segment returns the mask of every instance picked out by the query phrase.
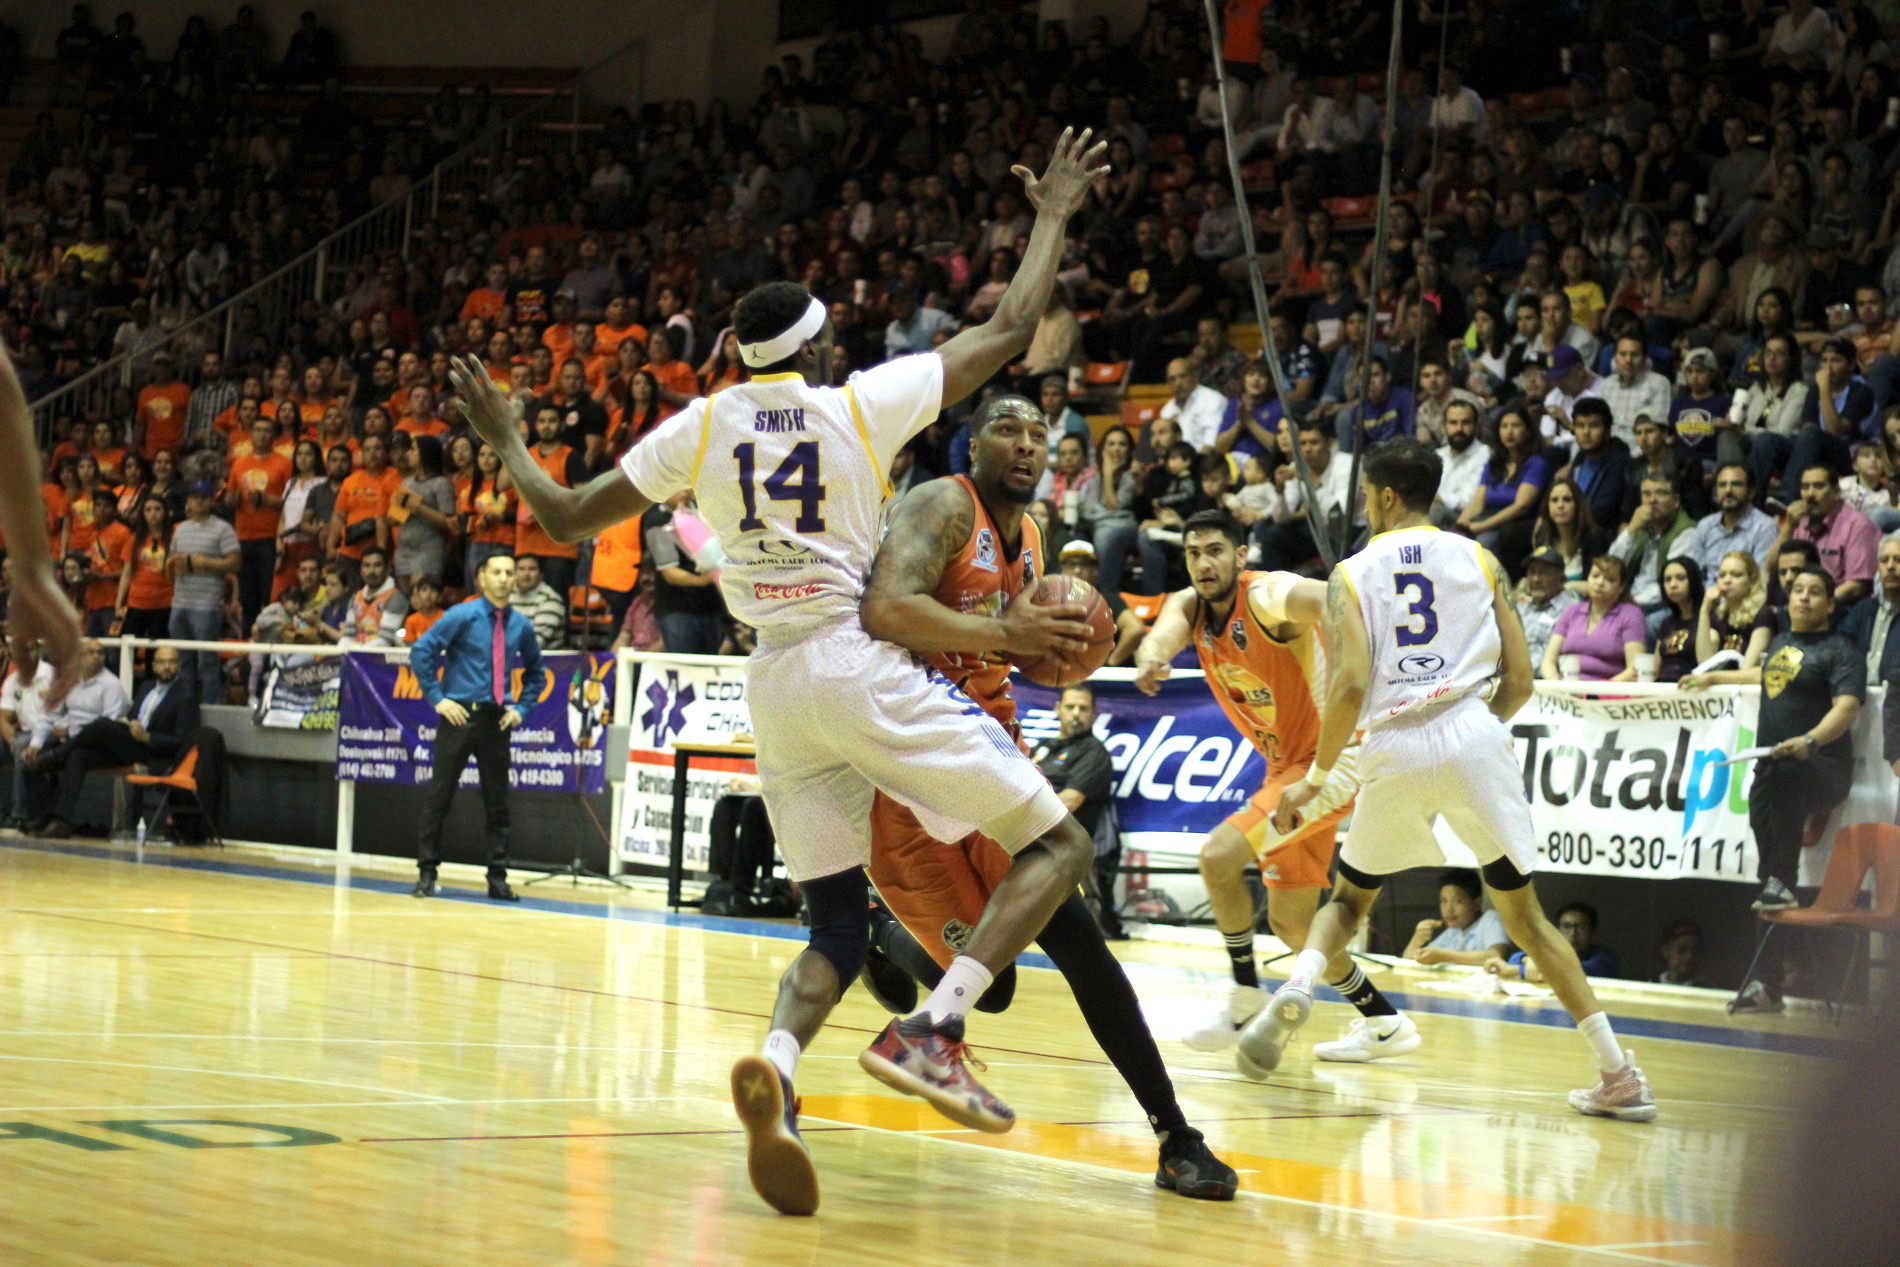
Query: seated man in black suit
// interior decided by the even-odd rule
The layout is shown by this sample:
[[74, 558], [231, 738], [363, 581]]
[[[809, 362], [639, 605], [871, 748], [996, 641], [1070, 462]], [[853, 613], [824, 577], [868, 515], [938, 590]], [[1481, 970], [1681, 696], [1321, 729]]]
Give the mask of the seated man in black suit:
[[[123, 719], [103, 717], [89, 723], [74, 736], [57, 770], [57, 788], [52, 813], [40, 834], [53, 839], [70, 836], [73, 819], [86, 775], [93, 769], [143, 764], [167, 771], [187, 747], [187, 736], [199, 727], [199, 705], [191, 683], [179, 681], [180, 653], [172, 646], [155, 649], [152, 659], [154, 677], [140, 686], [129, 715]], [[54, 772], [43, 765], [37, 773], [49, 778]]]

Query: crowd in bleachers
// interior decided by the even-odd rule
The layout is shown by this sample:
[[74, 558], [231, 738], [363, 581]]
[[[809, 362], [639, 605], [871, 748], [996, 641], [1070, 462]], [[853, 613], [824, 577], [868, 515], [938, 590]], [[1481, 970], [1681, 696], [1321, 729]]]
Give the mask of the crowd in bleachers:
[[[1383, 240], [1373, 241], [1385, 32], [1376, 5], [1236, 5], [1218, 51], [1193, 0], [1156, 0], [1135, 32], [1094, 19], [1080, 30], [973, 2], [940, 60], [901, 27], [838, 35], [766, 69], [754, 100], [619, 109], [576, 144], [528, 147], [446, 195], [408, 243], [290, 315], [240, 311], [230, 326], [152, 357], [158, 340], [408, 182], [495, 116], [491, 102], [450, 88], [406, 120], [356, 120], [335, 79], [335, 43], [310, 20], [274, 62], [245, 11], [222, 33], [191, 24], [168, 63], [146, 54], [130, 14], [100, 33], [81, 10], [60, 40], [62, 80], [85, 85], [71, 134], [46, 115], [11, 175], [5, 243], [5, 335], [37, 397], [114, 351], [134, 354], [130, 384], [103, 407], [56, 418], [48, 442], [48, 512], [95, 628], [167, 624], [161, 552], [198, 484], [241, 542], [223, 632], [247, 634], [302, 570], [307, 586], [288, 637], [401, 637], [396, 611], [323, 622], [323, 570], [362, 600], [362, 558], [380, 549], [397, 610], [420, 575], [457, 594], [479, 558], [502, 548], [539, 558], [549, 610], [651, 647], [671, 631], [693, 651], [744, 645], [664, 512], [576, 551], [541, 534], [450, 403], [447, 357], [472, 353], [518, 398], [544, 464], [568, 482], [597, 473], [692, 398], [745, 379], [728, 326], [735, 297], [766, 278], [798, 278], [831, 304], [841, 366], [857, 367], [929, 347], [994, 310], [1029, 223], [1011, 164], [1035, 168], [1063, 125], [1090, 124], [1108, 134], [1114, 167], [1074, 226], [1062, 283], [1023, 359], [995, 386], [1043, 398], [1055, 421], [1042, 516], [1057, 539], [1089, 541], [1106, 591], [1154, 594], [1180, 580], [1173, 529], [1197, 508], [1223, 502], [1253, 525], [1259, 564], [1311, 568], [1318, 552], [1289, 453], [1302, 447], [1329, 532], [1344, 528], [1352, 447], [1402, 432], [1442, 445], [1449, 469], [1440, 522], [1486, 541], [1522, 583], [1526, 616], [1553, 626], [1539, 661], [1612, 677], [1686, 672], [1709, 640], [1749, 651], [1722, 559], [1740, 551], [1776, 594], [1775, 554], [1810, 540], [1850, 601], [1874, 601], [1874, 540], [1899, 522], [1890, 475], [1900, 457], [1889, 307], [1900, 294], [1896, 126], [1886, 106], [1892, 59], [1879, 18], [1862, 7], [1767, 16], [1718, 4], [1409, 7], [1391, 149], [1397, 195]], [[899, 486], [963, 466], [962, 416], [952, 413], [900, 457]], [[1260, 356], [1242, 249], [1243, 216], [1259, 238], [1285, 398]], [[253, 107], [269, 87], [325, 85], [294, 122]], [[1217, 55], [1249, 196], [1237, 206], [1227, 179]], [[1805, 497], [1806, 471], [1827, 468], [1832, 496]]]

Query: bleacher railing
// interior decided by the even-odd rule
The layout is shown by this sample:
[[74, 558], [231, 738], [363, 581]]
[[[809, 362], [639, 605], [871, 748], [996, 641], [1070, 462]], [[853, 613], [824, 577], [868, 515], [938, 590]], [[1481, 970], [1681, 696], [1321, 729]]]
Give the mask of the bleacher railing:
[[[307, 304], [330, 305], [360, 277], [357, 270], [373, 270], [384, 261], [407, 260], [415, 245], [415, 228], [438, 212], [446, 195], [493, 181], [529, 154], [580, 145], [587, 105], [609, 102], [634, 106], [640, 98], [645, 40], [633, 39], [618, 47], [562, 88], [548, 89], [537, 101], [487, 129], [439, 163], [403, 193], [384, 201], [273, 273], [171, 332], [163, 340], [108, 360], [32, 404], [34, 423], [42, 444], [50, 437], [54, 419], [64, 416], [80, 419], [107, 417], [113, 391], [140, 383], [155, 353], [168, 350], [176, 360], [181, 377], [195, 383], [200, 358], [206, 350], [241, 356], [249, 349], [233, 347], [234, 341], [262, 332], [275, 347]], [[244, 317], [255, 306], [255, 321]], [[354, 314], [339, 314], [345, 325]]]

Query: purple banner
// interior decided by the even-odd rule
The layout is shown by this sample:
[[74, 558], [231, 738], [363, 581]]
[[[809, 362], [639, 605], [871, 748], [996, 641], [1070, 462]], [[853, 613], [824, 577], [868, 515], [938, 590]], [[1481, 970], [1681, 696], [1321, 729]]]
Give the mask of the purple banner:
[[[1265, 762], [1252, 744], [1239, 736], [1199, 676], [1164, 682], [1160, 694], [1152, 699], [1138, 691], [1132, 682], [1097, 678], [1088, 683], [1096, 694], [1096, 732], [1110, 752], [1116, 774], [1116, 803], [1122, 832], [1203, 835], [1243, 804], [1265, 780]], [[1060, 691], [1038, 686], [1019, 675], [1011, 679], [1024, 734], [1032, 746], [1059, 733], [1055, 710]]]
[[[542, 658], [550, 678], [511, 736], [510, 786], [512, 790], [599, 794], [607, 790], [605, 763], [606, 733], [613, 697], [614, 658], [609, 654], [548, 653]], [[417, 677], [404, 660], [368, 653], [345, 655], [339, 703], [337, 779], [425, 786], [430, 779], [433, 741], [441, 719], [424, 700]], [[478, 775], [472, 760], [463, 772], [459, 786], [477, 787]]]

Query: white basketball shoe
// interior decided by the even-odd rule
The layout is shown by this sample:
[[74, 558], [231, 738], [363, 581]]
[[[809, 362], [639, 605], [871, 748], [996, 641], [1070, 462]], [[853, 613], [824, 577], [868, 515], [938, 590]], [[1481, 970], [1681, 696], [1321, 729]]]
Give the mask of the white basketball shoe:
[[1197, 1051], [1216, 1052], [1234, 1045], [1243, 1029], [1265, 1006], [1268, 994], [1257, 986], [1236, 985], [1232, 986], [1230, 996], [1181, 1040]]
[[1314, 1055], [1323, 1062], [1361, 1063], [1410, 1053], [1421, 1045], [1422, 1039], [1415, 1025], [1407, 1015], [1399, 1014], [1391, 1017], [1370, 1018], [1360, 1017], [1353, 1022], [1345, 1036], [1338, 1040], [1314, 1044]]
[[1264, 1080], [1277, 1068], [1287, 1042], [1311, 1015], [1313, 1000], [1310, 984], [1296, 979], [1285, 983], [1275, 992], [1265, 1008], [1249, 1023], [1239, 1036], [1236, 1063], [1241, 1073], [1254, 1080]]

